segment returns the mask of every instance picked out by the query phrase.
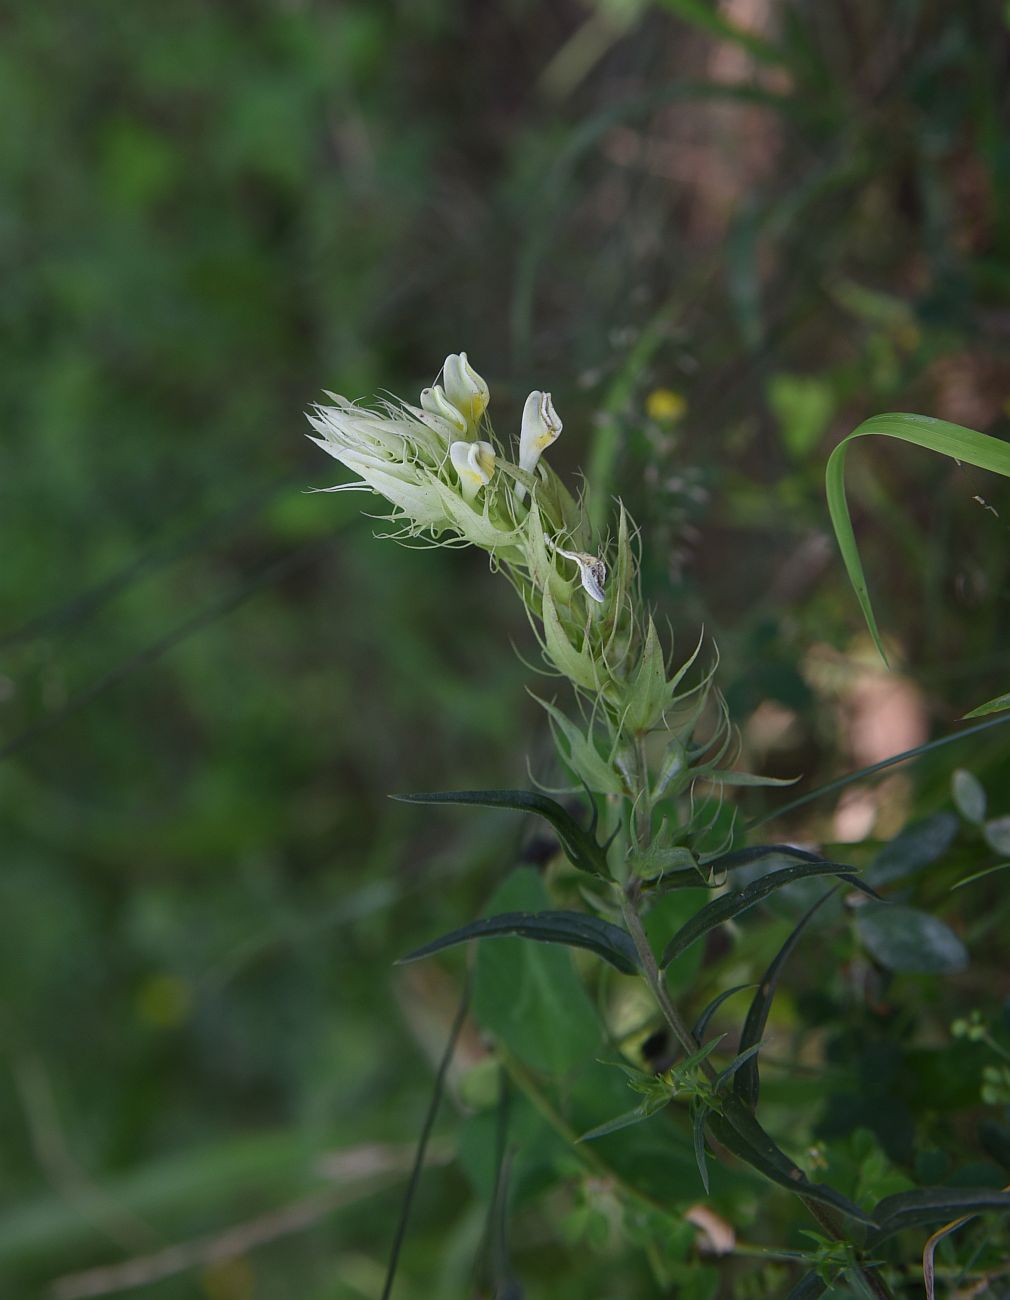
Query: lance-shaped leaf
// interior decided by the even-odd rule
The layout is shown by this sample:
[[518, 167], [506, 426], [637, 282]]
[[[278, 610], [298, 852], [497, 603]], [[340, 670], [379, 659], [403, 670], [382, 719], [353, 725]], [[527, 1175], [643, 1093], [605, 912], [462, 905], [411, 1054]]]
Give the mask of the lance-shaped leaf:
[[1010, 709], [1010, 693], [1005, 693], [990, 700], [963, 715], [964, 719], [968, 719], [986, 716], [990, 714]]
[[798, 880], [818, 876], [833, 875], [854, 887], [872, 893], [852, 873], [852, 868], [829, 862], [820, 861], [803, 863], [766, 874], [742, 889], [722, 896], [701, 908], [673, 937], [664, 950], [660, 964], [663, 969], [682, 952], [705, 933], [748, 910], [777, 890]]
[[821, 1279], [816, 1272], [812, 1271], [804, 1276], [789, 1292], [785, 1300], [817, 1300], [828, 1290], [828, 1284]]
[[[745, 1021], [739, 1044], [741, 1054], [762, 1040], [781, 972], [803, 931], [816, 912], [836, 891], [836, 887], [816, 901], [807, 911], [793, 930], [766, 971], [754, 996]], [[756, 1057], [752, 1056], [741, 1067], [735, 1076], [734, 1090], [739, 1098], [752, 1110], [756, 1109], [759, 1096], [759, 1075]]]
[[506, 936], [517, 936], [537, 941], [587, 949], [604, 959], [623, 974], [635, 974], [639, 971], [638, 958], [631, 936], [618, 926], [587, 913], [551, 910], [532, 912], [511, 912], [477, 920], [450, 932], [413, 951], [400, 959], [398, 964], [406, 964], [429, 956], [437, 952], [470, 940]]
[[632, 1110], [624, 1113], [582, 1134], [576, 1139], [576, 1143], [592, 1141], [609, 1135], [647, 1120], [657, 1113], [657, 1108], [651, 1108], [644, 1102]]
[[[713, 887], [722, 884], [725, 873], [750, 866], [757, 862], [769, 859], [786, 863], [806, 862], [821, 863], [827, 861], [821, 855], [786, 844], [769, 844], [749, 847], [709, 856], [701, 855], [700, 862], [703, 871], [685, 869], [666, 872], [659, 883], [664, 893], [675, 888], [695, 887], [704, 883], [703, 874], [708, 872]], [[844, 870], [854, 870], [850, 866]]]
[[877, 1226], [868, 1239], [867, 1245], [873, 1248], [902, 1229], [947, 1222], [954, 1218], [991, 1211], [1010, 1212], [1010, 1190], [984, 1188], [934, 1187], [917, 1189], [885, 1197], [874, 1206], [873, 1215]]
[[797, 1195], [831, 1206], [847, 1216], [869, 1226], [876, 1226], [872, 1218], [842, 1195], [826, 1185], [811, 1182], [803, 1172], [774, 1142], [740, 1100], [731, 1093], [722, 1098], [723, 1114], [713, 1112], [708, 1118], [709, 1130], [726, 1148], [769, 1180]]
[[705, 866], [713, 872], [720, 873], [752, 865], [769, 857], [799, 862], [823, 862], [827, 860], [822, 855], [787, 844], [767, 844], [746, 847], [712, 857], [702, 859]]
[[692, 1031], [693, 1037], [699, 1040], [702, 1039], [713, 1016], [723, 1002], [738, 992], [755, 986], [751, 984], [742, 984], [731, 988], [722, 992], [707, 1005], [696, 1021]]
[[709, 1195], [710, 1189], [705, 1146], [705, 1123], [710, 1110], [700, 1101], [696, 1100], [692, 1108], [692, 1131], [694, 1152], [697, 1166], [705, 1192]]
[[429, 804], [450, 804], [505, 808], [537, 814], [549, 821], [557, 833], [563, 849], [575, 867], [591, 874], [605, 877], [609, 875], [603, 850], [591, 835], [580, 827], [560, 803], [536, 791], [508, 789], [496, 790], [425, 793], [391, 796], [398, 801]]

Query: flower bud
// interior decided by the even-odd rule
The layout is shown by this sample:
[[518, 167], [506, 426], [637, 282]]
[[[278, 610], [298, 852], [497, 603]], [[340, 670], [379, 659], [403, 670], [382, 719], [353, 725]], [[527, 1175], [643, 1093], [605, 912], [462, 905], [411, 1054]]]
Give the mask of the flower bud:
[[420, 395], [420, 405], [425, 411], [438, 417], [447, 425], [453, 434], [462, 437], [467, 434], [468, 426], [466, 417], [447, 397], [441, 385], [437, 384], [432, 387], [424, 389]]
[[449, 451], [452, 463], [459, 476], [462, 496], [469, 503], [473, 501], [481, 487], [489, 483], [495, 468], [495, 453], [491, 444], [484, 441], [474, 442], [458, 441], [451, 444]]
[[489, 392], [488, 385], [469, 363], [465, 351], [458, 354], [450, 354], [445, 360], [442, 373], [445, 396], [466, 419], [468, 428], [475, 430], [489, 402]]
[[[527, 396], [522, 417], [519, 464], [520, 468], [530, 473], [534, 471], [543, 451], [555, 441], [562, 431], [562, 424], [553, 407], [550, 393], [534, 391]], [[521, 501], [525, 494], [525, 489], [521, 484], [516, 491], [517, 499]]]

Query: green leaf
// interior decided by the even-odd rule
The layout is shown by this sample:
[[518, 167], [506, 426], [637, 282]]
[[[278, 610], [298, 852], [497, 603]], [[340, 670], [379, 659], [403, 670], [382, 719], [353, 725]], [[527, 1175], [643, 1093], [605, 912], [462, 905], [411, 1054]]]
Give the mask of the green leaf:
[[970, 874], [957, 882], [950, 887], [952, 891], [974, 882], [989, 875], [1006, 869], [1010, 866], [1010, 862], [1003, 862]]
[[942, 811], [907, 827], [880, 851], [865, 873], [866, 880], [875, 886], [901, 879], [937, 861], [949, 850], [959, 830], [959, 821], [953, 813]]
[[[529, 1067], [557, 1076], [569, 1074], [578, 1067], [585, 1068], [598, 1053], [602, 1030], [596, 1009], [574, 967], [570, 955], [555, 943], [530, 943], [522, 938], [506, 936], [478, 946], [475, 965], [473, 1008], [478, 1022]], [[550, 902], [542, 878], [534, 869], [522, 868], [510, 874], [495, 892], [487, 908], [496, 915], [509, 911], [545, 912]]]
[[731, 1093], [722, 1099], [724, 1114], [712, 1113], [708, 1119], [709, 1130], [729, 1150], [769, 1180], [793, 1193], [831, 1206], [847, 1216], [870, 1226], [875, 1226], [875, 1221], [857, 1206], [828, 1186], [812, 1183], [803, 1172], [774, 1142], [746, 1107]]
[[398, 801], [411, 803], [469, 805], [511, 809], [535, 814], [549, 821], [557, 833], [565, 853], [575, 867], [590, 874], [607, 877], [609, 874], [603, 849], [588, 832], [579, 827], [572, 816], [556, 801], [536, 791], [506, 789], [495, 790], [424, 793], [390, 796]]
[[852, 873], [852, 868], [825, 861], [803, 863], [766, 874], [742, 889], [722, 896], [701, 908], [674, 936], [666, 946], [659, 966], [663, 968], [695, 941], [710, 930], [748, 910], [777, 890], [798, 880], [816, 876], [833, 875], [854, 887], [865, 890], [865, 886]]
[[946, 1222], [960, 1216], [993, 1211], [1010, 1212], [1010, 1192], [989, 1188], [934, 1187], [917, 1189], [883, 1198], [874, 1208], [872, 1213], [878, 1227], [870, 1234], [868, 1245], [874, 1247], [902, 1229]]
[[856, 917], [856, 927], [860, 940], [875, 959], [886, 968], [896, 972], [930, 974], [951, 973], [965, 969], [970, 961], [967, 949], [948, 926], [929, 914], [907, 906], [888, 903], [870, 903], [860, 908]]
[[1004, 816], [997, 819], [993, 819], [987, 822], [984, 827], [984, 837], [991, 848], [1001, 855], [1010, 854], [1010, 816]]
[[638, 959], [631, 936], [618, 926], [587, 913], [558, 910], [544, 910], [536, 912], [509, 912], [474, 921], [436, 939], [401, 958], [397, 964], [408, 964], [453, 946], [476, 939], [510, 936], [590, 950], [626, 975], [638, 972]]
[[785, 1300], [817, 1300], [828, 1290], [828, 1284], [821, 1280], [816, 1272], [812, 1271], [804, 1276], [789, 1292]]
[[968, 428], [933, 418], [908, 413], [891, 413], [872, 417], [864, 422], [838, 444], [829, 457], [826, 468], [826, 492], [829, 511], [845, 567], [877, 650], [886, 663], [886, 657], [871, 602], [846, 499], [844, 473], [847, 450], [853, 439], [872, 435], [894, 438], [1010, 478], [1010, 444]]
[[977, 825], [982, 823], [985, 818], [987, 799], [985, 790], [978, 778], [966, 769], [960, 768], [954, 771], [951, 782], [952, 796], [958, 810], [967, 821]]
[[713, 1085], [716, 1092], [720, 1091], [730, 1079], [734, 1078], [740, 1070], [753, 1061], [763, 1044], [759, 1042], [753, 1044], [738, 1054], [731, 1063], [718, 1074]]
[[695, 1158], [698, 1169], [706, 1195], [710, 1194], [710, 1188], [705, 1147], [705, 1122], [710, 1110], [702, 1103], [697, 1102], [692, 1109], [692, 1133]]
[[772, 844], [746, 847], [726, 853], [706, 861], [704, 865], [710, 870], [719, 873], [751, 865], [756, 862], [771, 858], [794, 862], [822, 862], [826, 860], [820, 855], [785, 844]]
[[[781, 971], [807, 925], [818, 910], [836, 891], [837, 887], [821, 897], [810, 907], [790, 934], [765, 972], [750, 1006], [739, 1041], [739, 1051], [744, 1052], [762, 1040]], [[752, 1056], [735, 1075], [734, 1092], [752, 1110], [756, 1109], [759, 1097], [759, 1076], [757, 1060]]]
[[649, 1109], [643, 1104], [635, 1108], [599, 1125], [576, 1138], [577, 1143], [591, 1141], [632, 1126], [650, 1118], [657, 1112]]
[[722, 992], [707, 1005], [695, 1023], [692, 1031], [693, 1037], [700, 1040], [704, 1035], [715, 1012], [728, 998], [745, 989], [752, 988], [754, 984], [742, 984], [731, 988]]
[[962, 716], [966, 719], [980, 717], [1010, 709], [1010, 693], [1006, 693], [991, 699]]

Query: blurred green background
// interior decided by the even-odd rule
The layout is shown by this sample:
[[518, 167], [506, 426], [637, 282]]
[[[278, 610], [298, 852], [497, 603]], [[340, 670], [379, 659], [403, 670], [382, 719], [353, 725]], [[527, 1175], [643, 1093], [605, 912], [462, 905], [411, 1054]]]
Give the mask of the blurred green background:
[[[310, 495], [344, 474], [303, 439], [303, 409], [327, 387], [356, 398], [385, 388], [412, 398], [460, 348], [489, 380], [498, 434], [514, 430], [528, 389], [551, 388], [566, 431], [551, 460], [568, 474], [587, 469], [600, 504], [620, 492], [642, 524], [647, 587], [687, 648], [703, 624], [719, 639], [726, 692], [753, 764], [813, 784], [949, 728], [965, 710], [1010, 686], [1007, 485], [908, 448], [857, 448], [850, 489], [871, 586], [902, 675], [886, 679], [872, 660], [829, 533], [821, 483], [827, 450], [862, 418], [879, 410], [919, 410], [1006, 437], [1010, 427], [1010, 45], [1007, 10], [994, 0], [557, 0], [379, 0], [138, 3], [8, 5], [0, 47], [3, 466], [0, 475], [1, 956], [5, 1069], [0, 1074], [0, 1292], [13, 1297], [99, 1295], [132, 1282], [153, 1300], [378, 1297], [405, 1176], [457, 995], [451, 966], [394, 972], [399, 953], [475, 915], [523, 849], [518, 823], [391, 805], [389, 792], [557, 779], [542, 716], [526, 695], [531, 633], [480, 556], [373, 542], [365, 498]], [[471, 1296], [484, 1214], [453, 1154], [450, 1104], [408, 1238], [399, 1296]], [[531, 1296], [659, 1295], [632, 1248], [588, 1260], [527, 1224], [517, 1255]], [[892, 834], [912, 812], [944, 803], [950, 759], [874, 801], [816, 804], [788, 833], [851, 840]], [[969, 753], [999, 813], [1009, 813], [1007, 739]], [[248, 1235], [218, 1257], [208, 1243], [231, 1229]], [[997, 962], [988, 993], [1010, 994]]]

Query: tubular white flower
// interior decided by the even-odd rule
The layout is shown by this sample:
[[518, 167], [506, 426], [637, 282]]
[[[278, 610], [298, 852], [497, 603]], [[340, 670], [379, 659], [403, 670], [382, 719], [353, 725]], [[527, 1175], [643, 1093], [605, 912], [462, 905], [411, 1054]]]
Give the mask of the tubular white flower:
[[426, 411], [440, 418], [457, 437], [466, 436], [469, 427], [465, 414], [449, 400], [444, 389], [439, 383], [423, 390], [420, 395], [420, 405]]
[[489, 483], [494, 472], [496, 458], [494, 450], [490, 443], [483, 441], [473, 442], [458, 441], [451, 444], [449, 451], [452, 463], [459, 477], [462, 496], [469, 503], [473, 501], [481, 487]]
[[445, 360], [442, 373], [445, 396], [463, 415], [470, 430], [476, 430], [489, 401], [488, 385], [469, 363], [465, 351], [458, 354], [450, 354]]
[[606, 565], [602, 559], [582, 552], [570, 552], [554, 544], [555, 551], [578, 565], [581, 583], [587, 594], [595, 601], [602, 604], [605, 600], [605, 587], [607, 576]]
[[[524, 406], [521, 429], [519, 467], [532, 474], [544, 450], [560, 437], [563, 426], [553, 407], [550, 393], [535, 390], [528, 395]], [[516, 496], [519, 501], [523, 500], [526, 491], [522, 484], [516, 488]]]

